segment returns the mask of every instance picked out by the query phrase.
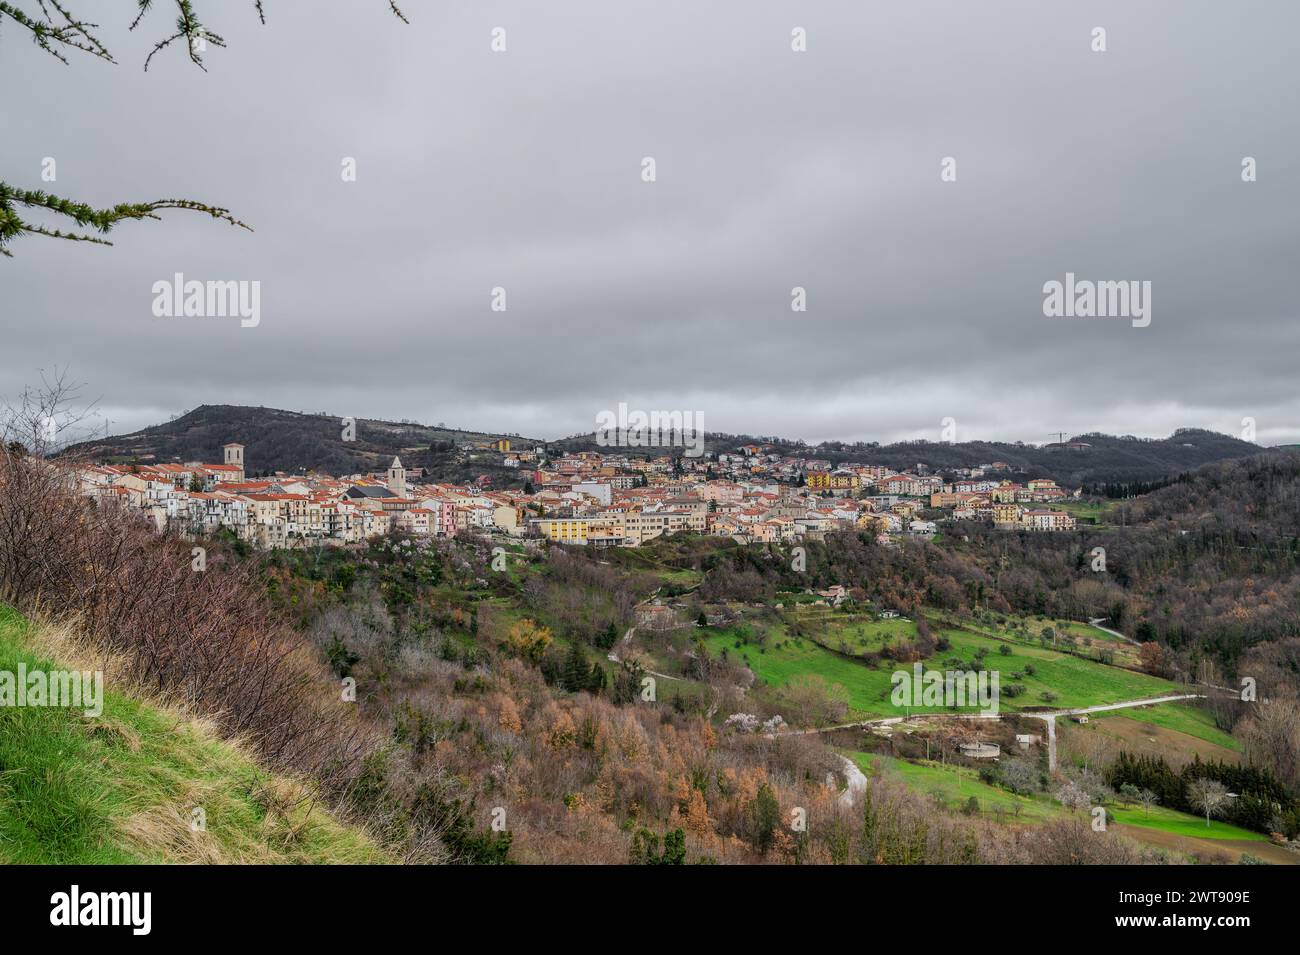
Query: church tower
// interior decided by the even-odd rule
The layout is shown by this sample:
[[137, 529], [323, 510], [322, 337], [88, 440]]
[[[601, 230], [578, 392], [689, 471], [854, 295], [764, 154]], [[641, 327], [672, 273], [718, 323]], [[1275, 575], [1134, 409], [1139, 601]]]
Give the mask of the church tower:
[[399, 457], [395, 457], [388, 471], [388, 479], [387, 484], [394, 497], [407, 498], [406, 477], [406, 471], [401, 462]]
[[245, 480], [244, 461], [244, 445], [237, 443], [230, 443], [223, 446], [224, 456], [224, 464], [228, 466], [238, 467], [239, 471], [238, 476], [234, 480], [241, 483]]

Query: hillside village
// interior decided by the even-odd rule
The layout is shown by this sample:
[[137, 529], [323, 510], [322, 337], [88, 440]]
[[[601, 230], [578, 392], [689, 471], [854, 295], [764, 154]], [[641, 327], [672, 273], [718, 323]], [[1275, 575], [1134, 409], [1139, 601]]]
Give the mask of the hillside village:
[[931, 537], [944, 525], [979, 519], [1004, 530], [1067, 531], [1075, 528], [1075, 517], [1050, 505], [1079, 495], [1046, 478], [1015, 482], [1001, 461], [937, 474], [922, 464], [899, 473], [884, 467], [783, 456], [760, 444], [694, 458], [583, 451], [549, 457], [545, 449], [512, 450], [506, 438], [462, 449], [492, 456], [496, 465], [518, 470], [525, 482], [521, 490], [494, 490], [487, 474], [467, 486], [426, 482], [422, 468], [407, 469], [397, 456], [385, 472], [331, 476], [314, 472], [249, 478], [242, 444], [225, 444], [222, 463], [142, 463], [87, 466], [78, 471], [82, 493], [145, 512], [158, 527], [197, 537], [224, 529], [254, 546], [266, 549], [299, 546], [306, 542], [348, 546], [398, 530], [415, 536], [452, 537], [469, 533], [537, 538], [586, 547], [635, 547], [660, 536], [684, 531], [732, 538], [740, 543], [792, 542], [843, 529], [871, 530], [884, 545], [901, 535]]

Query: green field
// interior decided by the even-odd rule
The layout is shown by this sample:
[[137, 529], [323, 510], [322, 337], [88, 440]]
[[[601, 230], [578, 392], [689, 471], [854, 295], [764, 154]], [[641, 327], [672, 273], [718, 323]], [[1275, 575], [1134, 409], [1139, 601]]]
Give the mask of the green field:
[[1204, 818], [1157, 806], [1148, 811], [1140, 807], [1111, 806], [1107, 809], [1113, 816], [1115, 822], [1142, 828], [1154, 829], [1179, 835], [1205, 839], [1230, 840], [1268, 841], [1266, 836], [1211, 819], [1208, 827]]
[[[177, 862], [356, 863], [393, 861], [360, 831], [343, 825], [313, 803], [303, 786], [264, 771], [247, 755], [196, 722], [105, 689], [102, 715], [86, 716], [82, 708], [0, 706], [0, 864], [109, 864]], [[0, 670], [15, 674], [22, 662], [29, 673], [58, 667], [27, 649], [28, 625], [20, 615], [0, 605]], [[193, 827], [195, 807], [204, 810], [206, 827]]]
[[827, 607], [800, 606], [795, 609], [788, 609], [780, 616], [787, 628], [800, 623], [810, 627], [817, 635], [817, 641], [838, 649], [842, 642], [850, 653], [879, 651], [883, 645], [908, 641], [916, 637], [916, 623], [906, 618], [880, 619], [875, 614], [846, 614]]
[[1115, 509], [1119, 502], [1115, 500], [1089, 501], [1084, 500], [1071, 500], [1062, 502], [1055, 502], [1049, 507], [1066, 512], [1075, 517], [1080, 525], [1090, 523], [1105, 524], [1110, 513]]
[[1003, 812], [1024, 821], [1042, 821], [1067, 814], [1067, 809], [1044, 795], [1027, 796], [1016, 794], [981, 781], [975, 770], [962, 766], [943, 765], [935, 762], [914, 762], [884, 755], [850, 752], [846, 754], [869, 776], [896, 777], [914, 791], [941, 797], [948, 808], [959, 809], [972, 797], [976, 798], [982, 812]]
[[[940, 651], [922, 663], [926, 669], [969, 669], [977, 650], [986, 649], [985, 668], [999, 673], [1002, 710], [1078, 708], [1175, 693], [1180, 689], [1171, 682], [1034, 645], [1007, 641], [966, 631], [938, 630], [951, 644], [950, 649]], [[904, 715], [890, 700], [894, 670], [911, 670], [911, 665], [883, 661], [876, 667], [829, 650], [807, 638], [790, 638], [782, 624], [770, 627], [763, 645], [743, 642], [744, 629], [703, 630], [706, 645], [715, 656], [725, 652], [732, 659], [746, 663], [764, 685], [778, 688], [799, 674], [812, 673], [846, 689], [851, 718]], [[883, 639], [866, 636], [866, 647], [850, 643], [851, 650], [876, 649], [898, 632]], [[1025, 692], [1014, 698], [1005, 692], [1007, 685], [1023, 685]], [[905, 712], [937, 712], [946, 707], [910, 707]], [[864, 624], [868, 634], [878, 629], [875, 623]], [[1010, 648], [1009, 655], [999, 652], [1003, 646]], [[1028, 674], [1025, 667], [1032, 667], [1036, 672]]]
[[1116, 712], [1095, 714], [1093, 719], [1129, 719], [1147, 723], [1191, 736], [1236, 752], [1242, 752], [1242, 744], [1235, 738], [1215, 725], [1211, 713], [1198, 707], [1177, 702]]
[[974, 621], [960, 621], [962, 626], [989, 635], [1020, 643], [1042, 645], [1044, 629], [1050, 628], [1055, 633], [1048, 639], [1051, 649], [1071, 650], [1075, 653], [1095, 658], [1100, 651], [1107, 651], [1113, 655], [1111, 662], [1131, 668], [1138, 668], [1140, 662], [1136, 646], [1088, 623], [1080, 621], [1063, 621], [1037, 616], [1007, 618], [1007, 624], [1023, 625], [1027, 630], [1013, 629], [1006, 625], [1000, 625], [987, 615]]
[[764, 651], [752, 644], [744, 644], [741, 649], [735, 649], [736, 638], [732, 632], [708, 629], [705, 644], [712, 655], [728, 657], [746, 664], [765, 685], [772, 687], [781, 687], [794, 677], [809, 673], [819, 675], [830, 683], [842, 685], [848, 694], [849, 716], [855, 718], [894, 715], [893, 708], [888, 701], [891, 671], [870, 669], [863, 664], [843, 658], [807, 640]]
[[[940, 797], [949, 809], [961, 809], [970, 798], [975, 797], [983, 813], [1004, 813], [1015, 821], [1039, 822], [1066, 816], [1071, 812], [1046, 794], [1019, 795], [981, 781], [974, 769], [931, 762], [913, 762], [883, 755], [849, 752], [848, 756], [869, 776], [885, 775], [899, 779], [914, 791]], [[1139, 806], [1109, 805], [1107, 809], [1114, 822], [1144, 828], [1204, 839], [1266, 841], [1266, 836], [1213, 820], [1207, 826], [1204, 819], [1159, 806], [1146, 810]]]

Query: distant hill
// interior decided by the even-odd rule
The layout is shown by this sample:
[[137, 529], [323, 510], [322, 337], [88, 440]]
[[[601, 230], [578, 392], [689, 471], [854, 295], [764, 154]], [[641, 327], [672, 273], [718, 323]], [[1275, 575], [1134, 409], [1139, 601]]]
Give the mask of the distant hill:
[[[1048, 476], [1065, 485], [1147, 484], [1161, 481], [1209, 463], [1256, 455], [1268, 449], [1223, 434], [1199, 429], [1180, 429], [1166, 439], [1151, 439], [1093, 433], [1075, 436], [1063, 444], [1038, 446], [1018, 443], [972, 441], [959, 443], [905, 442], [883, 445], [872, 442], [825, 442], [816, 446], [785, 438], [742, 435], [708, 434], [705, 448], [711, 452], [725, 452], [747, 444], [771, 446], [773, 453], [837, 462], [852, 461], [902, 469], [924, 464], [936, 472], [1004, 461], [1016, 475]], [[601, 450], [593, 435], [577, 435], [551, 444], [568, 451]], [[626, 449], [631, 454], [664, 454], [662, 449]]]
[[[247, 471], [250, 475], [315, 470], [336, 475], [385, 469], [396, 454], [408, 468], [423, 467], [435, 481], [465, 481], [487, 472], [497, 487], [522, 485], [518, 471], [498, 467], [496, 456], [459, 451], [460, 445], [509, 438], [515, 448], [545, 446], [554, 452], [605, 451], [591, 433], [549, 442], [511, 434], [478, 432], [416, 423], [357, 419], [355, 441], [342, 441], [342, 418], [323, 414], [308, 414], [262, 407], [205, 404], [174, 420], [130, 434], [82, 442], [64, 452], [105, 460], [151, 462], [222, 461], [222, 445], [231, 441], [244, 444]], [[923, 464], [938, 472], [1000, 461], [1010, 465], [1013, 476], [1048, 476], [1067, 486], [1133, 485], [1137, 491], [1212, 462], [1244, 458], [1266, 450], [1224, 434], [1187, 428], [1161, 440], [1085, 433], [1066, 442], [1077, 447], [996, 442], [931, 443], [905, 442], [892, 444], [828, 442], [813, 446], [794, 439], [710, 433], [705, 444], [710, 453], [728, 452], [747, 444], [770, 445], [774, 453], [839, 462], [849, 460], [901, 469]], [[629, 455], [658, 456], [665, 449], [628, 449]]]
[[513, 435], [483, 433], [415, 423], [357, 419], [354, 441], [343, 441], [343, 418], [322, 414], [307, 414], [263, 407], [203, 405], [173, 420], [131, 434], [87, 441], [66, 449], [65, 454], [85, 456], [97, 461], [133, 461], [155, 463], [198, 461], [220, 464], [223, 445], [230, 442], [244, 443], [246, 471], [251, 476], [283, 471], [290, 473], [315, 470], [335, 475], [384, 470], [398, 454], [407, 468], [425, 467], [435, 480], [462, 481], [486, 472], [501, 476], [496, 486], [518, 483], [518, 472], [492, 465], [487, 455], [480, 462], [457, 450], [460, 445], [507, 438], [520, 447], [531, 448], [543, 442]]

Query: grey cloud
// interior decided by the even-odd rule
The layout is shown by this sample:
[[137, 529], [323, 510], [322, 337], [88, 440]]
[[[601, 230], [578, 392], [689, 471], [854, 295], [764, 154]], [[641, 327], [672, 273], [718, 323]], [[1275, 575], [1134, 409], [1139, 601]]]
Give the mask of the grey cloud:
[[[130, 428], [205, 402], [260, 404], [555, 436], [592, 427], [596, 411], [618, 404], [701, 410], [710, 429], [853, 439], [937, 437], [942, 417], [957, 417], [961, 437], [1043, 440], [1055, 429], [1161, 435], [1181, 425], [1235, 431], [1251, 415], [1265, 443], [1300, 440], [1294, 270], [1300, 129], [1292, 45], [1300, 15], [1292, 6], [1171, 2], [1078, 4], [926, 2], [873, 6], [852, 2], [577, 0], [551, 3], [406, 4], [411, 26], [392, 20], [383, 4], [269, 0], [266, 28], [241, 4], [207, 3], [206, 18], [231, 44], [209, 53], [207, 75], [165, 51], [146, 74], [138, 67], [168, 19], [159, 13], [134, 36], [99, 12], [120, 67], [80, 59], [63, 69], [10, 30], [0, 36], [0, 88], [22, 89], [31, 102], [4, 118], [0, 171], [8, 182], [38, 186], [41, 156], [59, 159], [57, 191], [97, 202], [186, 194], [226, 205], [257, 228], [253, 235], [181, 213], [115, 230], [112, 250], [26, 238], [0, 266], [6, 347], [0, 353], [0, 393], [11, 393], [51, 363], [69, 364]], [[1153, 325], [1044, 318], [1041, 285], [1070, 271], [1084, 278], [1152, 280]], [[152, 318], [150, 285], [173, 275], [263, 282], [263, 324]], [[1106, 26], [1110, 52], [1088, 52], [1089, 30]], [[491, 27], [508, 29], [509, 53], [488, 51]], [[958, 182], [939, 182], [939, 158], [957, 157]], [[808, 29], [809, 53], [789, 52], [792, 26]], [[793, 285], [808, 288], [809, 312], [790, 313]], [[1259, 182], [1240, 182], [1243, 155], [1259, 159]], [[508, 289], [509, 312], [488, 311], [490, 289]], [[357, 158], [358, 182], [340, 182], [341, 157]], [[658, 182], [639, 181], [644, 155], [658, 160]]]

